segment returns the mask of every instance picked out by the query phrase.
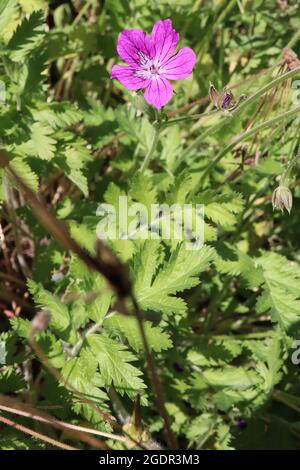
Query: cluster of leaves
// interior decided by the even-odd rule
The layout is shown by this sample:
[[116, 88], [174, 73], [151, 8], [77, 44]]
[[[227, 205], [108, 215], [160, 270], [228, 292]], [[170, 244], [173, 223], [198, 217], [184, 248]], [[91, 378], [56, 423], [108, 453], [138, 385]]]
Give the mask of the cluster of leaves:
[[[209, 80], [219, 87], [240, 83], [237, 94], [250, 94], [272, 80], [271, 73], [256, 75], [277, 63], [283, 50], [299, 29], [299, 4], [292, 1], [285, 7], [270, 1], [211, 2], [175, 1], [152, 5], [144, 0], [48, 2], [44, 0], [0, 0], [0, 79], [5, 87], [5, 100], [0, 106], [1, 146], [10, 154], [12, 167], [35, 193], [43, 197], [57, 218], [65, 222], [73, 238], [89, 253], [95, 257], [99, 203], [113, 204], [118, 213], [119, 197], [126, 194], [129, 203], [154, 204], [205, 204], [204, 234], [205, 244], [200, 250], [190, 250], [184, 241], [147, 239], [108, 240], [109, 245], [128, 267], [136, 298], [145, 315], [145, 333], [164, 387], [165, 403], [172, 429], [182, 448], [231, 449], [266, 447], [299, 448], [299, 423], [293, 413], [298, 410], [299, 370], [291, 363], [292, 343], [300, 334], [300, 249], [298, 233], [299, 189], [296, 183], [293, 214], [273, 213], [270, 202], [272, 192], [299, 143], [299, 123], [296, 119], [280, 122], [229, 151], [207, 176], [204, 172], [216, 154], [241, 131], [292, 107], [290, 84], [270, 91], [258, 105], [255, 101], [238, 117], [211, 116], [194, 122], [179, 120], [162, 132], [149, 169], [143, 173], [138, 171], [152, 139], [152, 124], [141, 95], [130, 93], [109, 79], [110, 68], [116, 59], [115, 45], [119, 31], [134, 26], [149, 30], [156, 20], [170, 16], [179, 32], [198, 55], [198, 64], [192, 78], [176, 83], [176, 94], [165, 113], [179, 110], [189, 103], [204, 98], [199, 112], [210, 108], [206, 98]], [[151, 388], [140, 329], [136, 318], [119, 311], [117, 297], [100, 274], [92, 271], [75, 255], [63, 249], [44, 229], [4, 169], [0, 169], [2, 223], [13, 226], [14, 241], [3, 245], [3, 285], [16, 305], [22, 297], [21, 312], [0, 319], [0, 392], [52, 410], [55, 417], [76, 424], [88, 424], [101, 431], [114, 433], [111, 416], [121, 423], [128, 420], [140, 398], [142, 427], [162, 448], [167, 446], [163, 420], [156, 410], [155, 391]], [[37, 345], [59, 375], [54, 377], [50, 368], [40, 364], [29, 345], [33, 314], [41, 308], [52, 312], [49, 328], [36, 336]], [[5, 428], [0, 437], [0, 449], [49, 448], [48, 444], [27, 437], [20, 432]], [[115, 449], [135, 445], [110, 438], [106, 444]], [[137, 213], [129, 222], [138, 231], [142, 223]], [[1, 309], [7, 312], [9, 298], [0, 295]], [[19, 258], [27, 263], [27, 280]], [[23, 255], [26, 242], [32, 248]], [[15, 291], [13, 277], [20, 279]], [[251, 14], [255, 3], [256, 15]]]

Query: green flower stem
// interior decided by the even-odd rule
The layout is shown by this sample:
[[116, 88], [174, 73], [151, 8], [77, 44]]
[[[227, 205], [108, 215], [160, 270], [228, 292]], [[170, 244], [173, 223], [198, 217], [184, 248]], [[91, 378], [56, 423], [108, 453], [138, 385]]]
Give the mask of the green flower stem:
[[273, 394], [273, 398], [277, 401], [281, 402], [298, 412], [300, 412], [300, 401], [299, 397], [293, 395], [282, 391], [280, 390], [274, 390]]
[[74, 26], [78, 24], [83, 16], [85, 15], [90, 7], [91, 5], [92, 7], [92, 3], [91, 1], [87, 1], [83, 6], [75, 18], [72, 24], [72, 26]]
[[[271, 89], [277, 86], [284, 81], [300, 73], [300, 67], [299, 67], [276, 78], [266, 85], [258, 90], [249, 97], [242, 102], [231, 114], [231, 118], [236, 116], [244, 110], [247, 106], [251, 104], [261, 96]], [[208, 136], [213, 134], [221, 129], [229, 122], [232, 120], [228, 116], [224, 117], [212, 127], [208, 129], [201, 135], [194, 140], [182, 153], [181, 159], [184, 159], [193, 149], [197, 148], [200, 143]]]
[[154, 152], [155, 152], [159, 138], [160, 134], [161, 127], [157, 125], [157, 126], [154, 127], [150, 146], [139, 171], [143, 173], [148, 167]]
[[284, 186], [288, 185], [288, 182], [290, 178], [290, 174], [294, 166], [300, 158], [300, 153], [294, 157], [289, 163], [287, 168], [281, 177], [280, 181], [280, 185]]
[[262, 123], [261, 123], [254, 127], [240, 134], [236, 137], [226, 146], [222, 149], [210, 163], [207, 167], [202, 176], [199, 183], [201, 185], [207, 175], [210, 171], [222, 158], [228, 152], [234, 148], [237, 144], [250, 137], [254, 135], [259, 131], [266, 128], [271, 127], [272, 125], [284, 120], [288, 119], [300, 113], [300, 105], [291, 110], [278, 115], [271, 119]]
[[177, 123], [179, 122], [188, 121], [198, 120], [204, 117], [209, 116], [215, 114], [220, 111], [216, 110], [214, 110], [198, 114], [196, 114], [180, 117], [181, 118], [172, 119], [163, 123], [162, 123], [161, 127], [164, 128]]
[[293, 48], [300, 40], [300, 30], [298, 30], [294, 35], [289, 42], [286, 47], [289, 48]]
[[250, 104], [252, 103], [258, 98], [273, 88], [277, 86], [286, 80], [287, 80], [298, 74], [300, 74], [300, 67], [298, 67], [281, 75], [270, 82], [263, 87], [259, 89], [249, 97], [243, 101], [240, 105], [232, 114], [235, 115], [240, 113], [245, 108]]

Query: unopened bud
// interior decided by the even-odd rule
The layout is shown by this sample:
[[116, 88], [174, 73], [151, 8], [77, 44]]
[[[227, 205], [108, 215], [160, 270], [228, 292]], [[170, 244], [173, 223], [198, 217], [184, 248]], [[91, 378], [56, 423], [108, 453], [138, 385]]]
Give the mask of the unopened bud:
[[285, 208], [290, 214], [292, 207], [293, 199], [291, 191], [288, 187], [280, 185], [274, 191], [272, 197], [272, 201], [273, 209], [276, 208], [280, 209], [282, 212]]
[[212, 83], [210, 83], [209, 91], [209, 95], [211, 100], [215, 107], [219, 109], [220, 110], [226, 110], [232, 106], [234, 97], [232, 92], [230, 91], [231, 90], [227, 91], [226, 90], [221, 93], [218, 91]]
[[228, 109], [230, 106], [233, 100], [233, 95], [231, 91], [226, 91], [223, 93], [221, 107], [223, 109]]

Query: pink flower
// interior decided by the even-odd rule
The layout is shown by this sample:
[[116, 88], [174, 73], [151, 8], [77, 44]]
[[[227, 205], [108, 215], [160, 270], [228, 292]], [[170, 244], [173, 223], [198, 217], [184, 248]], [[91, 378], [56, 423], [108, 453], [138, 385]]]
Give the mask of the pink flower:
[[118, 54], [127, 65], [115, 65], [112, 70], [111, 78], [117, 78], [124, 86], [130, 90], [146, 89], [144, 96], [147, 102], [159, 109], [169, 102], [173, 94], [173, 89], [168, 80], [178, 80], [190, 76], [196, 61], [196, 55], [193, 50], [187, 47], [182, 48], [175, 54], [176, 49], [179, 41], [179, 34], [173, 29], [171, 19], [166, 19], [155, 23], [150, 36], [144, 31], [137, 29], [131, 29], [125, 30], [120, 34], [117, 47]]

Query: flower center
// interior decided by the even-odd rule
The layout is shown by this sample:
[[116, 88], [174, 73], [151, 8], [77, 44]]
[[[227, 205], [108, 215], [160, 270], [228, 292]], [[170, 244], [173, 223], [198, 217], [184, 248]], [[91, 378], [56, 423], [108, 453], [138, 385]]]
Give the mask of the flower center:
[[157, 79], [160, 74], [160, 67], [158, 63], [153, 59], [149, 58], [147, 55], [142, 52], [139, 53], [140, 61], [140, 69], [136, 71], [135, 75], [146, 79]]

